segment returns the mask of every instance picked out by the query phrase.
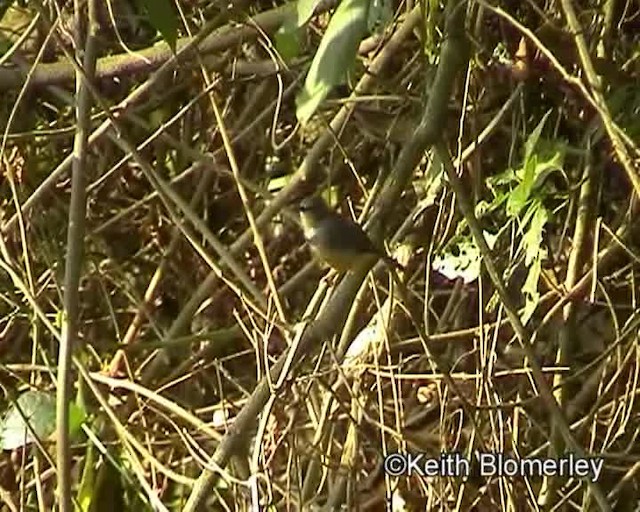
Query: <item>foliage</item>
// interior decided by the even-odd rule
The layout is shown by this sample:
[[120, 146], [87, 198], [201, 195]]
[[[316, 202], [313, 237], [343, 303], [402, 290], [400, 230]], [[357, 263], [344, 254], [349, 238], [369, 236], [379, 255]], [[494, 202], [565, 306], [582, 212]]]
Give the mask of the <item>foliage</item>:
[[[56, 411], [55, 396], [48, 393], [33, 390], [22, 393], [7, 411], [0, 428], [1, 445], [3, 450], [12, 450], [33, 443], [36, 438], [42, 441], [50, 439], [56, 432]], [[72, 403], [70, 413], [71, 435], [78, 434], [81, 425], [85, 419], [85, 413], [80, 407]]]
[[[193, 510], [198, 482], [206, 482], [201, 508], [235, 510], [384, 509], [390, 496], [398, 509], [520, 510], [591, 507], [598, 488], [615, 509], [640, 497], [634, 478], [638, 456], [638, 268], [637, 198], [628, 176], [638, 172], [639, 105], [638, 13], [631, 4], [588, 1], [575, 5], [581, 30], [571, 27], [565, 7], [574, 2], [482, 4], [430, 1], [407, 3], [375, 0], [245, 2], [113, 0], [97, 3], [97, 77], [93, 77], [84, 180], [87, 204], [82, 260], [76, 268], [70, 262], [71, 171], [82, 162], [79, 118], [83, 108], [68, 55], [77, 55], [76, 1], [0, 4], [0, 213], [0, 347], [3, 399], [1, 497], [10, 509], [60, 509], [56, 445], [63, 436], [54, 412], [61, 330], [69, 328], [67, 271], [79, 271], [77, 339], [73, 348], [71, 411], [83, 434], [70, 440], [72, 496], [80, 510]], [[557, 424], [531, 374], [537, 362], [576, 441], [593, 458], [617, 453], [615, 466], [607, 462], [594, 492], [579, 478], [451, 478], [381, 477], [384, 455], [406, 451], [429, 454], [500, 452], [510, 456], [548, 458], [553, 453]], [[330, 274], [313, 260], [298, 226], [296, 202], [312, 193], [324, 194], [337, 209], [364, 225], [377, 245], [402, 265], [378, 265], [366, 278]], [[453, 74], [450, 58], [460, 55], [453, 14], [458, 12], [472, 52], [465, 73]], [[533, 353], [522, 353], [510, 311], [534, 338]], [[584, 58], [589, 57], [601, 84], [592, 88]], [[489, 272], [492, 262], [505, 286], [504, 295]], [[489, 249], [474, 237], [473, 213]], [[445, 121], [432, 124], [430, 114], [445, 109]], [[452, 172], [458, 176], [463, 194], [453, 192]], [[587, 52], [577, 51], [580, 37], [586, 40]]]
[[346, 79], [348, 71], [352, 68], [358, 46], [367, 28], [369, 16], [369, 0], [346, 0], [341, 2], [333, 15], [315, 55], [305, 81], [304, 87], [296, 99], [297, 107], [296, 114], [299, 121], [303, 124], [307, 122], [334, 86], [343, 83]]
[[147, 18], [151, 24], [161, 35], [164, 40], [175, 53], [178, 32], [178, 19], [172, 8], [173, 0], [136, 0], [139, 9]]

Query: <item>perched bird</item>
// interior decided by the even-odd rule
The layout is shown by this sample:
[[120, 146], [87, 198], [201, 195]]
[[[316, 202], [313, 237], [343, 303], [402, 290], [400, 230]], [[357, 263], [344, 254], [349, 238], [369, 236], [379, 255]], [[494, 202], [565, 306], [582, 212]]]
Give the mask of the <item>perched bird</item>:
[[341, 272], [353, 270], [366, 262], [370, 264], [381, 258], [394, 267], [401, 267], [397, 262], [385, 254], [381, 249], [377, 248], [361, 227], [351, 219], [342, 216], [330, 208], [320, 196], [312, 196], [302, 200], [299, 207], [304, 235], [316, 256], [330, 266]]

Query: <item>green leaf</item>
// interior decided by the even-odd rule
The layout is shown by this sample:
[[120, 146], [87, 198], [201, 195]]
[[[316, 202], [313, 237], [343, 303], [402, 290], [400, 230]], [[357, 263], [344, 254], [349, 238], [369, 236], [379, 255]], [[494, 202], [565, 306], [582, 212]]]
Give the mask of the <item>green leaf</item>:
[[296, 99], [297, 110], [296, 115], [301, 124], [305, 124], [328, 94], [332, 87], [345, 81], [348, 71], [354, 63], [358, 46], [366, 31], [368, 12], [368, 0], [343, 0], [332, 17], [325, 34], [316, 53], [306, 78], [304, 87]]
[[531, 204], [529, 206], [524, 213], [524, 214], [519, 217], [519, 224], [520, 232], [523, 232], [536, 212], [540, 205], [540, 201], [536, 200]]
[[437, 36], [439, 4], [438, 0], [428, 0], [423, 4], [424, 20], [424, 37], [423, 46], [424, 52], [427, 57], [429, 64], [433, 64], [435, 61], [437, 53]]
[[[0, 430], [1, 446], [3, 450], [12, 450], [34, 442], [34, 436], [27, 426], [28, 424], [39, 439], [46, 440], [56, 431], [56, 404], [54, 395], [39, 391], [31, 390], [22, 394], [9, 408], [2, 422]], [[77, 433], [86, 416], [84, 411], [71, 402], [70, 411], [70, 432], [72, 436]]]
[[534, 189], [542, 185], [542, 184], [548, 175], [555, 171], [562, 171], [562, 167], [564, 160], [564, 151], [556, 148], [556, 151], [543, 157], [539, 155], [534, 168], [534, 182], [533, 187]]
[[486, 182], [488, 187], [493, 191], [497, 189], [502, 188], [507, 185], [511, 185], [513, 183], [518, 181], [514, 169], [509, 168], [504, 171], [496, 175], [488, 177]]
[[538, 284], [541, 271], [541, 258], [536, 258], [530, 268], [525, 282], [522, 289], [525, 299], [525, 305], [521, 313], [521, 319], [524, 324], [526, 324], [536, 310], [540, 297], [538, 290]]
[[508, 215], [512, 217], [517, 216], [526, 204], [530, 196], [534, 182], [537, 159], [536, 155], [532, 155], [525, 163], [524, 168], [516, 172], [516, 176], [519, 176], [521, 180], [517, 186], [509, 195], [506, 210]]
[[86, 409], [74, 402], [70, 402], [69, 419], [69, 429], [71, 438], [76, 438], [80, 431], [82, 424], [87, 420], [87, 416]]
[[443, 187], [445, 176], [445, 168], [437, 152], [433, 157], [431, 164], [427, 168], [427, 170], [423, 178], [417, 181], [420, 191], [419, 196], [423, 198], [420, 205], [424, 208], [434, 205]]
[[41, 439], [48, 438], [56, 429], [56, 412], [55, 397], [50, 394], [37, 391], [27, 391], [18, 398], [16, 402], [11, 405], [4, 418], [1, 431], [2, 445], [3, 450], [12, 450], [27, 445], [34, 441], [33, 435], [26, 426], [28, 422], [35, 434]]
[[525, 166], [530, 157], [533, 153], [535, 149], [545, 124], [552, 110], [549, 110], [543, 117], [531, 134], [529, 136], [525, 144], [525, 156], [524, 158]]
[[178, 29], [178, 19], [173, 7], [172, 0], [136, 0], [141, 11], [146, 15], [150, 23], [161, 35], [164, 40], [175, 54]]
[[286, 174], [286, 175], [275, 177], [269, 180], [267, 184], [267, 190], [272, 193], [277, 192], [281, 190], [292, 180], [292, 176], [290, 174]]
[[535, 259], [540, 259], [541, 255], [543, 235], [544, 227], [548, 219], [548, 211], [540, 204], [538, 204], [528, 229], [525, 234], [522, 240], [522, 245], [525, 252], [525, 265], [529, 267]]
[[486, 214], [486, 213], [490, 211], [491, 207], [491, 203], [485, 200], [481, 200], [476, 203], [474, 210], [474, 215], [479, 218]]
[[[433, 263], [433, 269], [437, 271], [449, 279], [461, 278], [466, 283], [470, 283], [478, 279], [481, 271], [481, 257], [480, 252], [473, 240], [467, 238], [449, 246], [444, 254], [435, 256]], [[493, 248], [498, 237], [487, 232], [483, 232], [485, 239], [490, 248]]]
[[90, 511], [92, 507], [92, 503], [96, 497], [96, 489], [97, 469], [96, 461], [97, 457], [95, 444], [88, 442], [85, 455], [82, 459], [83, 465], [82, 476], [78, 487], [77, 496], [77, 500], [81, 511]]
[[274, 36], [276, 49], [284, 61], [288, 63], [289, 62], [300, 54], [300, 35], [298, 26], [295, 18], [291, 16], [287, 17]]
[[367, 27], [369, 31], [380, 30], [389, 24], [393, 18], [393, 11], [389, 0], [371, 0], [370, 2], [367, 21]]
[[332, 87], [330, 84], [317, 84], [313, 92], [302, 91], [296, 99], [296, 116], [301, 124], [306, 124], [318, 107], [326, 97], [330, 91]]
[[310, 19], [321, 0], [298, 0], [297, 5], [297, 21], [297, 27], [300, 27], [306, 23]]

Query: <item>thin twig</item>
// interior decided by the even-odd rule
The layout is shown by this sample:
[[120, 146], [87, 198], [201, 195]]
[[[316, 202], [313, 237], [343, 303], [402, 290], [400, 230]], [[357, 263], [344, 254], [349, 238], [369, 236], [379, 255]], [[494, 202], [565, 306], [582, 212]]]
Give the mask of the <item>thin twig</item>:
[[[92, 79], [95, 70], [96, 54], [95, 37], [97, 33], [96, 0], [89, 0], [88, 5], [88, 16], [86, 17], [79, 1], [74, 1], [76, 32], [76, 58], [82, 63], [86, 77], [78, 73], [76, 79], [77, 109], [76, 108], [77, 130], [74, 143], [68, 230], [67, 235], [67, 253], [65, 265], [64, 294], [64, 311], [61, 342], [59, 346], [56, 405], [58, 486], [59, 492], [59, 511], [72, 512], [71, 488], [70, 427], [69, 409], [72, 398], [71, 363], [75, 345], [78, 339], [80, 308], [80, 292], [79, 288], [84, 254], [84, 238], [86, 210], [86, 186], [85, 179], [87, 156], [88, 137], [90, 126], [91, 96], [85, 81]], [[85, 42], [83, 31], [79, 28], [84, 26], [88, 23]]]

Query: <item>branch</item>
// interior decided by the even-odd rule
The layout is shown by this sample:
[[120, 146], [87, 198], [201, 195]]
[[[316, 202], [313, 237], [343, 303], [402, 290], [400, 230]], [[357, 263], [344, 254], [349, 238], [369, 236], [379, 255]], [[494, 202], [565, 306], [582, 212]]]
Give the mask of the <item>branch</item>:
[[[99, 58], [96, 65], [96, 79], [105, 79], [155, 71], [170, 61], [179, 62], [182, 66], [194, 59], [198, 53], [204, 54], [219, 53], [243, 41], [256, 39], [262, 32], [269, 34], [278, 29], [281, 24], [293, 9], [291, 3], [281, 7], [258, 14], [251, 18], [251, 23], [239, 26], [228, 24], [203, 38], [199, 36], [182, 38], [177, 41], [175, 55], [167, 43], [160, 42], [151, 47], [139, 51], [134, 54], [126, 53]], [[53, 63], [37, 64], [29, 83], [29, 87], [68, 84], [74, 80], [74, 69], [66, 60]], [[21, 86], [25, 82], [28, 72], [22, 65], [14, 68], [0, 68], [0, 92]], [[212, 64], [214, 68], [225, 60], [221, 58]]]
[[[273, 391], [268, 383], [282, 382], [286, 371], [299, 361], [303, 354], [312, 352], [317, 343], [340, 331], [367, 270], [350, 274], [342, 281], [321, 313], [302, 335], [300, 341], [281, 357], [271, 370], [270, 377], [262, 379], [243, 408], [238, 414], [209, 462], [212, 467], [224, 468], [230, 459], [250, 436]], [[463, 32], [464, 9], [459, 9], [454, 16], [449, 18], [448, 33], [451, 37], [444, 44], [441, 59], [425, 114], [441, 120], [437, 126], [444, 127], [444, 115], [457, 73], [465, 62], [464, 37], [456, 37]], [[195, 512], [214, 487], [216, 474], [206, 468], [196, 482], [184, 508], [184, 512]], [[418, 150], [417, 146], [424, 141], [423, 132], [419, 128], [403, 152], [402, 165], [408, 166], [401, 175], [408, 181], [412, 171], [422, 158], [422, 149]], [[399, 183], [388, 191], [384, 198], [391, 200], [394, 194], [399, 195], [405, 185]], [[303, 181], [311, 167], [303, 165], [297, 174], [299, 182]], [[406, 21], [415, 16], [419, 19], [420, 8], [415, 8]], [[435, 141], [440, 136], [441, 130], [436, 127], [432, 135]], [[317, 157], [315, 146], [310, 153]], [[452, 0], [452, 5], [459, 5], [457, 0]]]
[[[73, 510], [71, 496], [72, 479], [70, 445], [70, 405], [72, 398], [71, 364], [74, 347], [78, 339], [80, 308], [80, 294], [79, 290], [84, 252], [84, 243], [86, 208], [86, 189], [85, 176], [87, 159], [88, 137], [90, 127], [91, 95], [81, 73], [77, 73], [76, 80], [77, 102], [76, 112], [77, 120], [77, 129], [74, 142], [68, 230], [64, 285], [64, 311], [61, 340], [59, 346], [56, 401], [57, 449], [57, 466], [59, 501], [59, 511], [68, 512]], [[79, 27], [84, 26], [83, 11], [78, 2], [74, 4], [77, 30], [76, 36], [76, 58], [81, 62], [88, 79], [92, 78], [95, 69], [97, 24], [96, 19], [96, 0], [90, 0], [88, 6], [88, 25], [85, 42], [81, 41], [85, 32]]]

